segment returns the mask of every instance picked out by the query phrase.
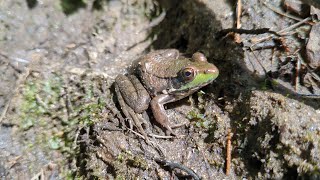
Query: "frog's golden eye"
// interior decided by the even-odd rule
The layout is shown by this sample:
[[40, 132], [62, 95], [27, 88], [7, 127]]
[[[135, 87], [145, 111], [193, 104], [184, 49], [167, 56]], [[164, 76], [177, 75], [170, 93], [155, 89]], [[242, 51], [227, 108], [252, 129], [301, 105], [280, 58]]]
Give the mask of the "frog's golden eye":
[[194, 70], [191, 68], [187, 68], [183, 70], [182, 73], [182, 77], [186, 80], [188, 81], [193, 79], [194, 77]]

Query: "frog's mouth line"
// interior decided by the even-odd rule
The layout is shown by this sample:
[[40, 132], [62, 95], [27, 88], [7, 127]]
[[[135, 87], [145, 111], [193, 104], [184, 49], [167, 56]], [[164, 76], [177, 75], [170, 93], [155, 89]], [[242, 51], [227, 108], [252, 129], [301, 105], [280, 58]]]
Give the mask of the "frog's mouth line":
[[192, 93], [196, 91], [205, 86], [206, 86], [214, 81], [214, 79], [211, 79], [207, 81], [197, 85], [197, 86], [185, 88], [185, 85], [183, 89], [182, 87], [178, 89], [172, 89], [168, 91], [168, 94], [171, 94], [177, 96], [183, 96], [188, 93]]
[[217, 78], [218, 75], [216, 74], [211, 74], [213, 73], [207, 74], [202, 73], [197, 75], [196, 76], [191, 82], [190, 82], [182, 86], [181, 88], [177, 89], [177, 91], [188, 91], [194, 89], [198, 89], [204, 86], [205, 86], [210, 83]]

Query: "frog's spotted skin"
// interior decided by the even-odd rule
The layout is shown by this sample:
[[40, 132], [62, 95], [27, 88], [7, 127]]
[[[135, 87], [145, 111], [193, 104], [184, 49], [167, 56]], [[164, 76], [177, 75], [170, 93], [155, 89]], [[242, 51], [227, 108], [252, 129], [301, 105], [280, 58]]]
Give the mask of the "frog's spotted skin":
[[180, 56], [178, 51], [174, 49], [169, 49], [165, 50], [158, 50], [150, 53], [140, 58], [140, 59], [135, 66], [135, 71], [133, 75], [123, 76], [125, 75], [119, 75], [116, 79], [115, 85], [118, 98], [123, 100], [119, 102], [124, 111], [127, 111], [126, 116], [133, 119], [136, 125], [141, 130], [141, 124], [138, 125], [132, 114], [131, 110], [136, 113], [140, 113], [146, 110], [150, 104], [154, 116], [157, 122], [174, 134], [171, 128], [163, 105], [167, 103], [176, 101], [189, 95], [206, 85], [210, 83], [217, 78], [219, 72], [215, 65], [208, 63], [206, 58], [203, 54], [198, 52], [193, 54], [192, 58], [188, 58]]

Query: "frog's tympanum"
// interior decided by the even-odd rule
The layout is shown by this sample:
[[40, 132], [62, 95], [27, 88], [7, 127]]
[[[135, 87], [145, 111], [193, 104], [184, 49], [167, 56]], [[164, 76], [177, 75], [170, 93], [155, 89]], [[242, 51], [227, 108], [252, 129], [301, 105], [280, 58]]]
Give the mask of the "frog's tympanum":
[[191, 94], [210, 83], [217, 78], [219, 72], [216, 66], [208, 62], [205, 56], [201, 53], [197, 52], [193, 54], [192, 58], [187, 58], [179, 55], [179, 51], [174, 49], [168, 49], [164, 50], [158, 50], [145, 55], [138, 60], [133, 66], [134, 69], [132, 74], [128, 75], [118, 75], [115, 81], [115, 88], [119, 102], [124, 114], [129, 118], [133, 119], [134, 123], [138, 128], [145, 135], [140, 122], [136, 115], [144, 113], [148, 108], [150, 106], [156, 121], [166, 129], [173, 133], [165, 111], [164, 104], [179, 100]]

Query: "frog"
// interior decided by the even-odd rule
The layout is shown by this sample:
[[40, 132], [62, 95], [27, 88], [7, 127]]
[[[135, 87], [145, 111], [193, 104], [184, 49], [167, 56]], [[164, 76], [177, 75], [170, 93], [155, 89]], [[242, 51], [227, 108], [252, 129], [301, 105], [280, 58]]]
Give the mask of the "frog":
[[182, 99], [192, 94], [215, 80], [219, 74], [218, 68], [213, 64], [208, 62], [208, 61], [204, 54], [200, 52], [195, 52], [190, 59], [184, 56], [176, 49], [164, 49], [153, 51], [141, 57], [132, 65], [131, 72], [125, 75], [121, 74], [116, 77], [115, 82], [115, 89], [118, 101], [124, 114], [127, 118], [132, 119], [134, 123], [143, 135], [147, 136], [141, 124], [144, 118], [141, 115], [146, 113], [146, 110], [150, 107], [155, 120], [168, 133], [175, 136], [164, 106], [165, 104], [174, 102]]

